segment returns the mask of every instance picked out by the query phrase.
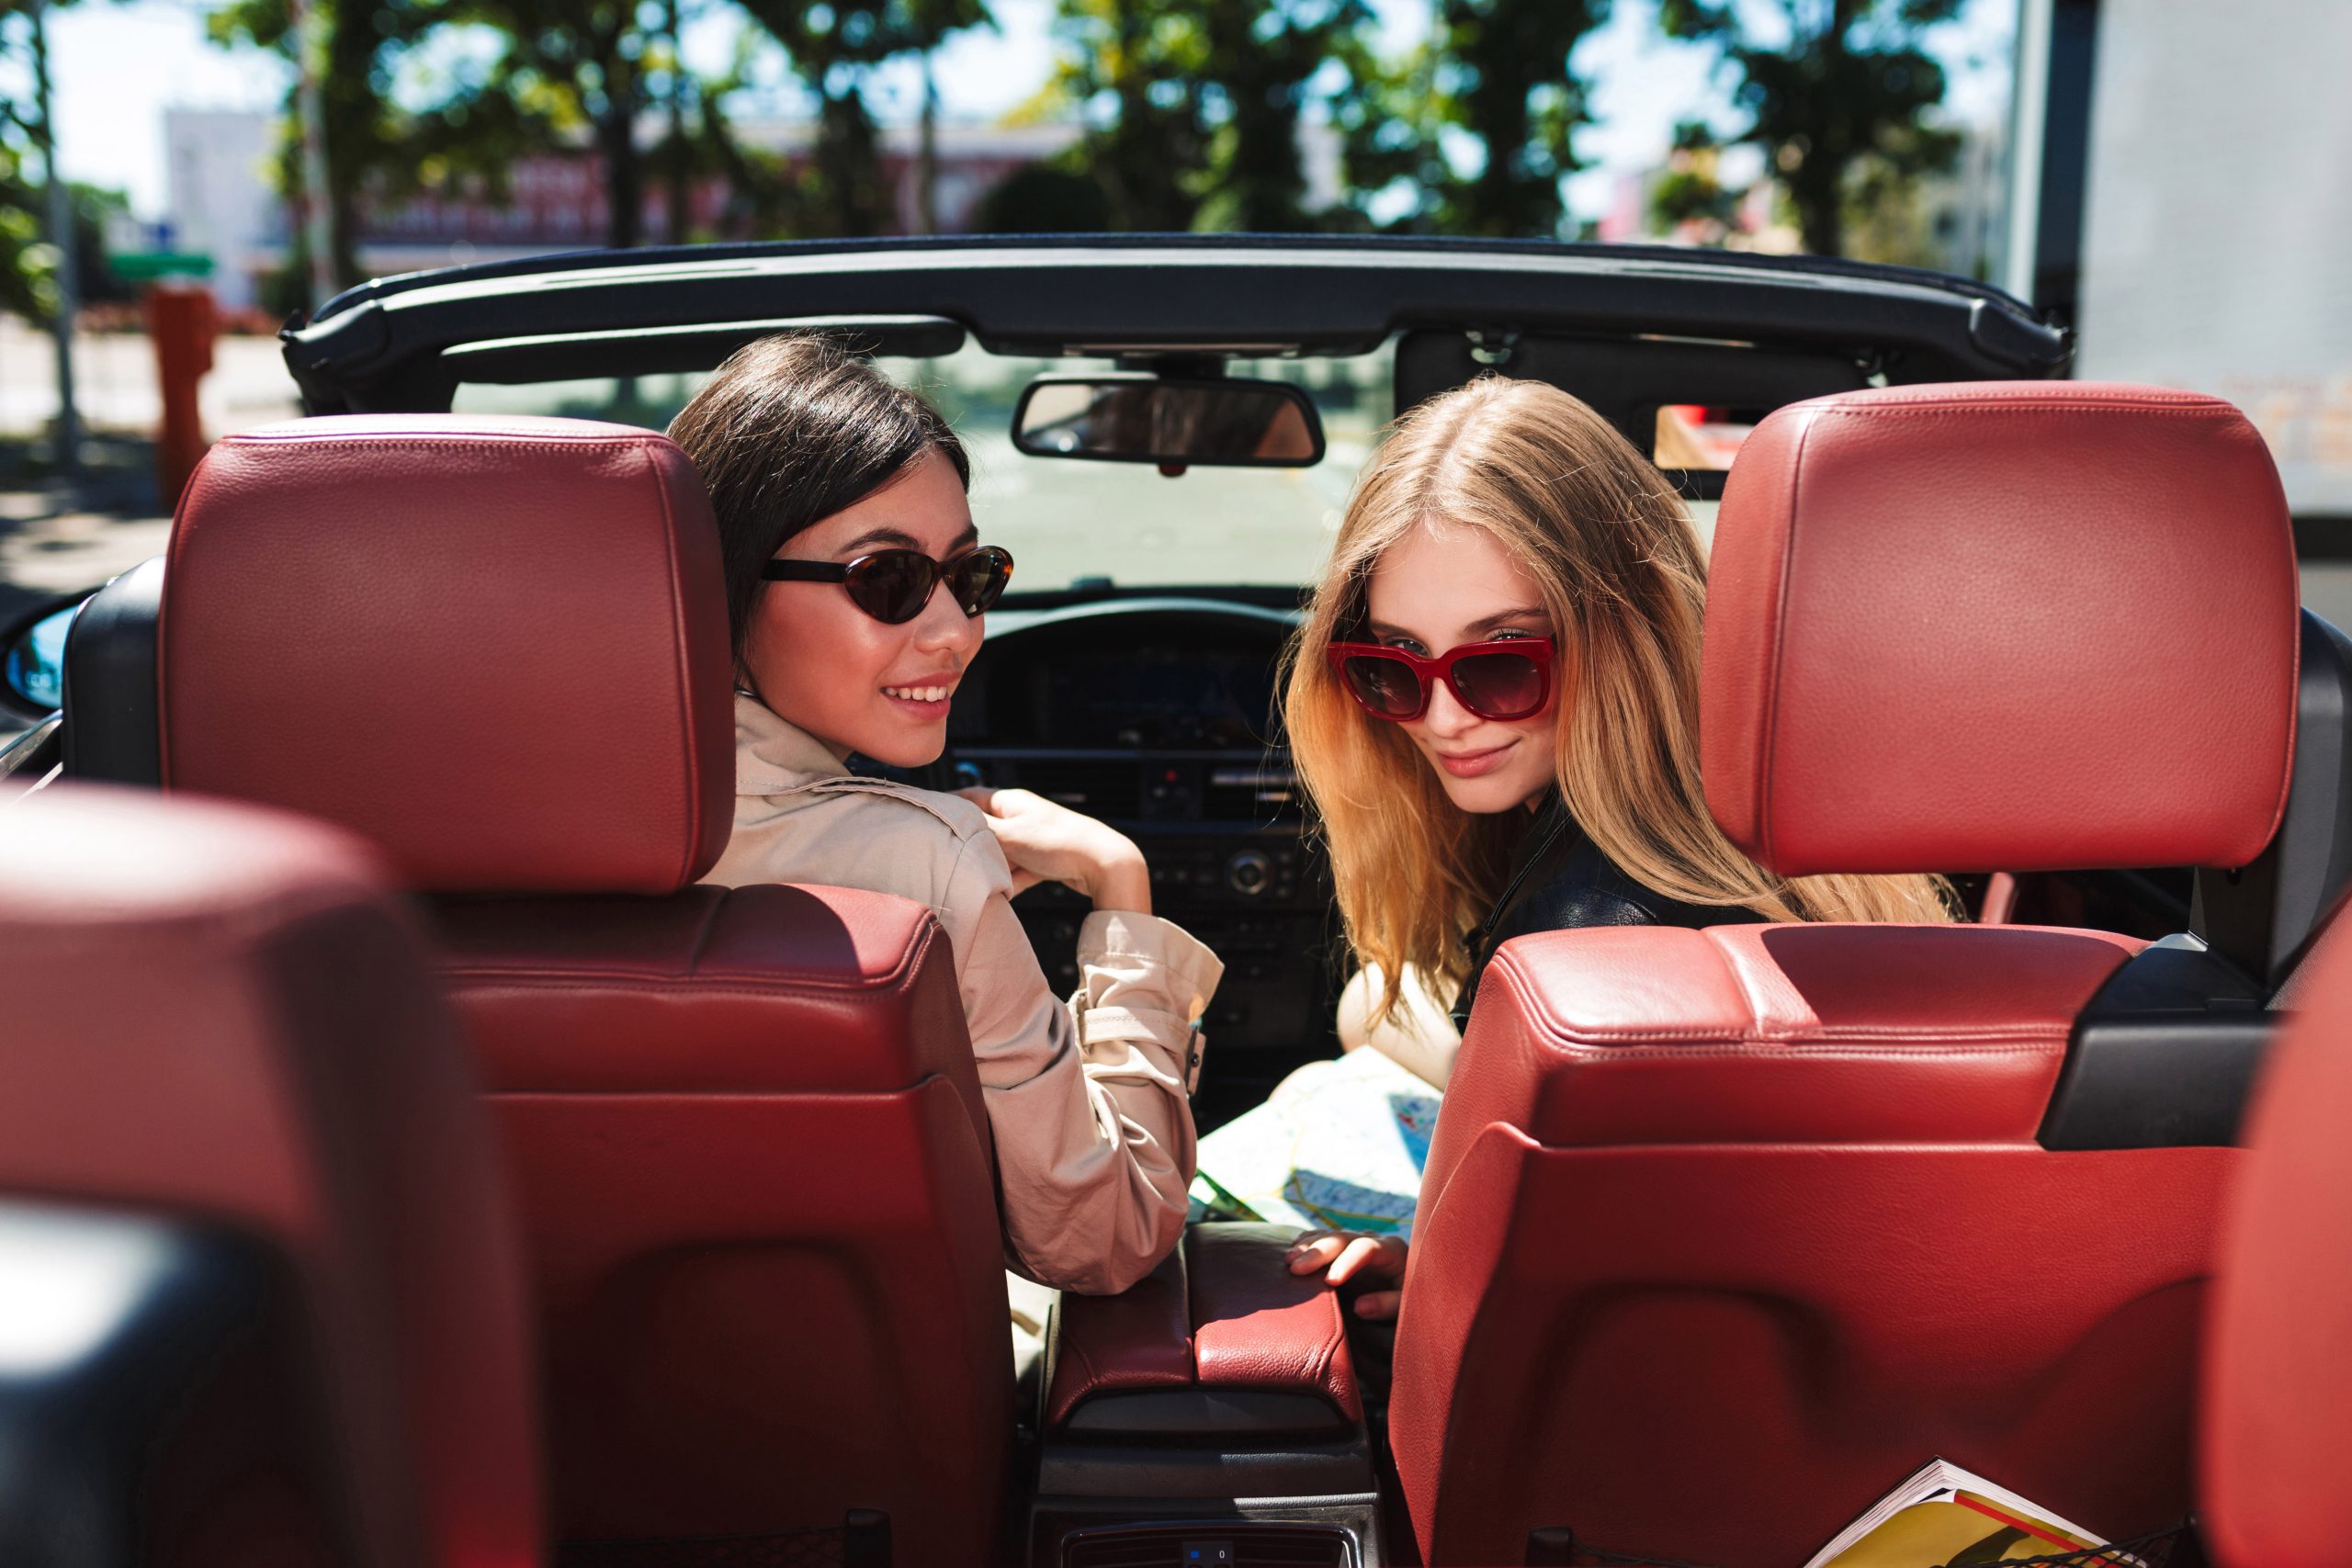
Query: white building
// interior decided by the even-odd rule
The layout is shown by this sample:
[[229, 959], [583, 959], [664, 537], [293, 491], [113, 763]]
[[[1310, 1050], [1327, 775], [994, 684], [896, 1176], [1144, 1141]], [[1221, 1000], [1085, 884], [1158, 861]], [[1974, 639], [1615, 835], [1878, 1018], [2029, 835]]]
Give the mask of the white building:
[[164, 113], [168, 193], [169, 248], [213, 257], [212, 287], [220, 303], [235, 309], [254, 304], [255, 281], [278, 264], [286, 243], [286, 218], [273, 175], [277, 149], [274, 118], [259, 113], [170, 108]]

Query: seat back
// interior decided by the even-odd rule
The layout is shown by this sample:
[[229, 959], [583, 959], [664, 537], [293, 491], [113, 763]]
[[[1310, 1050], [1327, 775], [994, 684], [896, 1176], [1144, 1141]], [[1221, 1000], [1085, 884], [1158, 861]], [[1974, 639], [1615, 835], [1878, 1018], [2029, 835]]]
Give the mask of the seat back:
[[0, 811], [0, 982], [9, 999], [8, 1049], [0, 1055], [0, 1540], [10, 1561], [224, 1564], [253, 1561], [525, 1568], [540, 1555], [537, 1425], [521, 1262], [504, 1187], [462, 1046], [407, 916], [386, 902], [374, 860], [338, 833], [250, 809], [68, 787]]
[[770, 1539], [763, 1551], [841, 1552], [850, 1513], [879, 1513], [908, 1560], [966, 1560], [993, 1540], [1011, 1437], [1011, 1371], [990, 1147], [948, 946], [927, 909], [880, 894], [697, 886], [729, 830], [733, 769], [724, 605], [707, 499], [681, 452], [649, 431], [562, 421], [388, 417], [312, 420], [222, 441], [193, 479], [175, 525], [164, 587], [159, 682], [164, 785], [269, 799], [342, 822], [374, 842], [428, 900], [447, 983], [468, 1026], [523, 1203], [539, 1297], [556, 1529], [571, 1544]]
[[2267, 1064], [2248, 1127], [2246, 1168], [2229, 1209], [2204, 1357], [2200, 1464], [2206, 1531], [2219, 1560], [2231, 1568], [2340, 1563], [2352, 1552], [2352, 1148], [2344, 1133], [2352, 1113], [2352, 931], [2336, 931], [2312, 954], [2297, 1010]]
[[[2040, 1137], [2085, 1010], [2185, 953], [2101, 932], [2010, 927], [1807, 924], [1555, 931], [1506, 944], [1481, 990], [1432, 1144], [1399, 1326], [1391, 1437], [1417, 1533], [1432, 1563], [1521, 1562], [1575, 1548], [1727, 1566], [1798, 1562], [1938, 1454], [2114, 1539], [2177, 1522], [2188, 1510], [2194, 1342], [2222, 1195], [2236, 1154], [2224, 1146], [2044, 1147]], [[1731, 476], [1717, 529], [1702, 680], [1702, 752], [1711, 809], [1736, 844], [1781, 874], [2245, 863], [2277, 824], [2292, 742], [2298, 627], [2293, 553], [2275, 474], [2254, 433], [2226, 404], [2151, 389], [2036, 384], [1897, 389], [1795, 404], [1761, 424]]]

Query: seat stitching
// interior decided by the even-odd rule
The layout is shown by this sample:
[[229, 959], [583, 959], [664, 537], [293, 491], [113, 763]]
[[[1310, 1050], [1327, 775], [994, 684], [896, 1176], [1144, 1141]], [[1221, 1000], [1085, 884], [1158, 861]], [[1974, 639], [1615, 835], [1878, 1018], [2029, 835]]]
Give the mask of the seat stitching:
[[1819, 420], [1817, 414], [1808, 414], [1800, 432], [1791, 461], [1788, 501], [1766, 663], [1767, 688], [1762, 742], [1753, 766], [1757, 769], [1758, 836], [1763, 863], [1770, 866], [1775, 859], [1773, 846], [1775, 822], [1771, 805], [1774, 790], [1782, 657], [1798, 530], [1798, 504], [1804, 474], [1804, 454]]
[[[1566, 1043], [1583, 1064], [1656, 1059], [1747, 1057], [1772, 1062], [1836, 1061], [1899, 1061], [1956, 1057], [2019, 1056], [2044, 1055], [2064, 1048], [2064, 1037], [2053, 1035], [2037, 1043], [1971, 1045], [1950, 1042], [1922, 1042], [1914, 1049], [1896, 1049], [1897, 1042], [1887, 1042], [1875, 1047], [1834, 1046], [1792, 1048], [1773, 1043], [1727, 1042], [1690, 1045], [1623, 1049]], [[1647, 1036], [1661, 1041], [1667, 1036]]]
[[800, 992], [893, 992], [899, 977], [896, 973], [869, 978], [832, 981], [812, 975], [785, 974], [769, 982], [738, 977], [721, 981], [690, 976], [617, 976], [588, 978], [536, 974], [514, 974], [494, 970], [443, 968], [441, 975], [447, 983], [501, 986], [513, 990], [536, 993], [568, 992], [579, 994], [628, 993], [653, 994], [688, 989], [708, 997], [766, 1000], [790, 997]]
[[697, 749], [690, 683], [691, 645], [684, 616], [683, 588], [680, 579], [680, 529], [650, 443], [628, 443], [620, 449], [635, 452], [643, 458], [645, 472], [651, 481], [662, 520], [662, 546], [668, 585], [667, 604], [672, 622], [674, 658], [673, 673], [678, 712], [686, 744], [681, 748], [685, 799], [687, 833], [674, 883], [684, 885], [692, 879], [695, 860], [702, 846], [706, 827], [698, 782], [703, 770]]

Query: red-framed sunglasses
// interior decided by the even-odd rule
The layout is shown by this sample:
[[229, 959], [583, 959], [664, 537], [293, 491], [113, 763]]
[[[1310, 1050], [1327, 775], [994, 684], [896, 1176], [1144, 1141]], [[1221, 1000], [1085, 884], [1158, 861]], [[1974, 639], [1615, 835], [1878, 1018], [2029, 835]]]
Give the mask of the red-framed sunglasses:
[[1427, 710], [1433, 680], [1444, 680], [1464, 709], [1481, 717], [1500, 722], [1526, 718], [1541, 711], [1549, 699], [1555, 646], [1550, 637], [1517, 637], [1460, 645], [1437, 657], [1424, 657], [1378, 644], [1334, 642], [1325, 650], [1329, 663], [1361, 705], [1374, 716], [1401, 723], [1418, 719]]

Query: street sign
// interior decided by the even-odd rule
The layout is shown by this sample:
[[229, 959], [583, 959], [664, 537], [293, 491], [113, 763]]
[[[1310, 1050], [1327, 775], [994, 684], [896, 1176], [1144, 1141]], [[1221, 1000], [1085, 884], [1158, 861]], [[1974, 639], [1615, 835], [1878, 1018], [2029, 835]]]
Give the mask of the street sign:
[[208, 254], [158, 250], [143, 252], [110, 253], [107, 257], [108, 266], [117, 277], [129, 282], [151, 281], [164, 277], [209, 278], [214, 269], [213, 260]]

